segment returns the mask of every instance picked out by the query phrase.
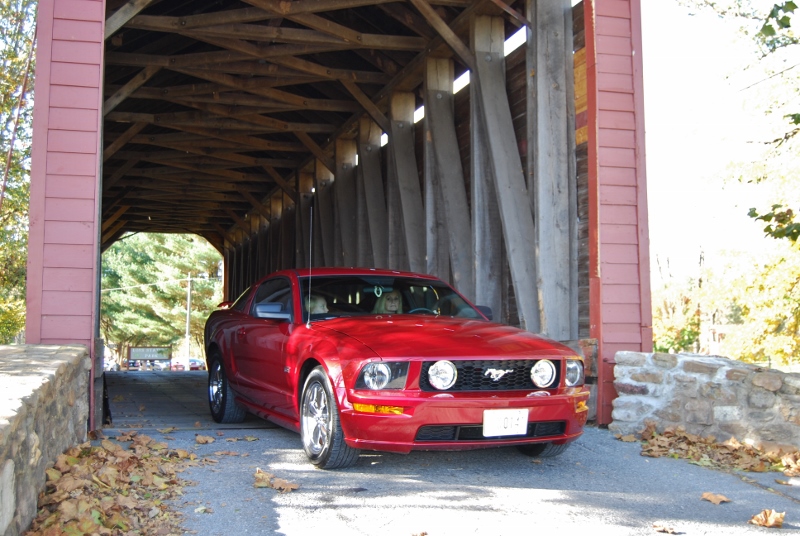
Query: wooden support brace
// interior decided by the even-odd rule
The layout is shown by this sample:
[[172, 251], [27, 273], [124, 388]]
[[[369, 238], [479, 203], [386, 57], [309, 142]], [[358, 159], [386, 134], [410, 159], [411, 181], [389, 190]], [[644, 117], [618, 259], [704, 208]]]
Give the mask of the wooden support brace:
[[535, 297], [539, 295], [535, 270], [536, 258], [534, 242], [530, 240], [535, 231], [521, 160], [519, 156], [507, 94], [503, 48], [503, 19], [478, 15], [473, 21], [472, 45], [476, 55], [476, 69], [472, 72], [471, 83], [477, 84], [481, 112], [480, 117], [486, 132], [489, 159], [492, 165], [504, 236], [521, 325], [525, 329], [535, 332], [540, 330], [539, 308]]
[[570, 0], [539, 2], [528, 0], [527, 5], [535, 30], [528, 33], [527, 63], [528, 81], [528, 189], [531, 194], [536, 233], [537, 273], [541, 316], [541, 331], [556, 340], [576, 339], [578, 335], [577, 246], [577, 188], [575, 175], [574, 123], [569, 120], [574, 100], [574, 94], [571, 82], [572, 60], [572, 14]]
[[466, 66], [472, 71], [474, 71], [475, 60], [473, 55], [470, 50], [464, 43], [430, 5], [426, 0], [410, 0], [410, 1], [438, 33]]
[[122, 230], [128, 222], [125, 220], [120, 220], [114, 225], [109, 229], [102, 234], [101, 243], [105, 244], [107, 242], [118, 232]]
[[134, 124], [129, 128], [112, 143], [103, 150], [103, 162], [107, 161], [112, 156], [148, 125], [148, 123], [142, 122]]
[[132, 18], [155, 0], [130, 0], [107, 19], [105, 25], [104, 40], [106, 40], [114, 34]]
[[246, 190], [240, 190], [239, 194], [245, 199], [262, 215], [266, 218], [269, 219], [270, 216], [269, 209], [256, 198]]
[[101, 230], [104, 234], [114, 222], [115, 222], [132, 207], [125, 205], [119, 207], [112, 215], [103, 221]]
[[136, 75], [127, 83], [123, 86], [113, 95], [104, 102], [103, 111], [104, 116], [108, 114], [157, 73], [162, 68], [158, 66], [149, 66], [144, 68], [141, 72]]
[[452, 60], [428, 58], [426, 65], [425, 86], [425, 109], [431, 131], [444, 216], [447, 222], [448, 240], [453, 277], [456, 288], [470, 299], [474, 298], [473, 256], [472, 252], [471, 223], [461, 160], [455, 128], [455, 120], [453, 106], [453, 89], [454, 69]]
[[373, 262], [374, 266], [388, 268], [388, 224], [383, 179], [381, 174], [380, 145], [381, 129], [379, 125], [364, 116], [360, 121], [358, 146], [359, 166], [363, 178], [367, 217], [372, 250]]
[[335, 164], [333, 160], [328, 157], [325, 153], [307, 133], [298, 131], [293, 133], [300, 141], [317, 159], [320, 162], [333, 174], [335, 171]]
[[344, 266], [356, 266], [357, 262], [358, 230], [356, 194], [357, 196], [355, 167], [356, 155], [356, 141], [338, 138], [335, 142], [335, 179], [334, 186], [337, 212], [339, 216], [339, 229], [342, 246], [342, 259], [336, 259], [342, 262]]
[[399, 92], [391, 95], [391, 132], [389, 148], [392, 152], [402, 212], [405, 240], [410, 270], [416, 272], [424, 272], [426, 268], [425, 253], [425, 243], [424, 212], [415, 155], [413, 114], [415, 110], [415, 99], [413, 93]]
[[367, 95], [359, 88], [355, 82], [348, 80], [341, 80], [341, 82], [345, 87], [362, 106], [369, 115], [381, 128], [385, 132], [389, 132], [390, 128], [389, 120], [386, 117]]
[[294, 203], [297, 203], [298, 199], [297, 192], [291, 187], [290, 183], [283, 178], [273, 167], [269, 166], [263, 166], [263, 168], [283, 191], [291, 198]]
[[245, 236], [249, 236], [251, 231], [249, 225], [231, 209], [224, 209], [224, 211], [228, 216], [232, 218], [237, 226], [245, 232]]

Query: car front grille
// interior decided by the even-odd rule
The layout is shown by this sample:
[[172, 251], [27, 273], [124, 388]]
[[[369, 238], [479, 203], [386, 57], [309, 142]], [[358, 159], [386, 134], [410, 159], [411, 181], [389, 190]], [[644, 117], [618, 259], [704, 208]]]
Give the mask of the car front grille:
[[494, 437], [483, 437], [482, 425], [446, 426], [432, 425], [420, 427], [414, 441], [423, 442], [446, 442], [469, 441], [488, 441], [510, 439], [536, 438], [562, 435], [566, 430], [566, 421], [554, 421], [552, 422], [534, 422], [528, 423], [526, 434], [521, 435]]
[[[529, 360], [452, 360], [457, 370], [457, 378], [455, 384], [446, 392], [461, 391], [493, 391], [526, 390], [535, 389], [530, 376], [530, 371], [537, 361]], [[428, 370], [436, 361], [427, 361], [422, 363], [422, 373], [420, 379], [420, 388], [424, 391], [438, 391], [428, 382]], [[556, 368], [556, 379], [552, 386], [557, 386], [560, 380], [560, 361], [554, 361]], [[498, 371], [507, 371], [496, 380], [491, 379], [493, 374], [497, 377]]]

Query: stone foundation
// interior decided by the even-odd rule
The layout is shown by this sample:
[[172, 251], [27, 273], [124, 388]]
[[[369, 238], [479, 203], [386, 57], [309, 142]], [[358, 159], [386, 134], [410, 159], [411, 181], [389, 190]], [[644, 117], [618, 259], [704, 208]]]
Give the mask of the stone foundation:
[[89, 411], [89, 381], [91, 364], [88, 350], [82, 346], [23, 346], [0, 346], [0, 536], [15, 536], [25, 531], [36, 514], [38, 494], [45, 486], [45, 469], [53, 464], [57, 457], [68, 448], [86, 440]]
[[659, 430], [672, 426], [682, 426], [690, 433], [705, 436], [714, 435], [720, 442], [731, 437], [757, 444], [772, 443], [791, 445], [800, 449], [800, 374], [789, 374], [724, 358], [684, 354], [618, 352], [616, 356], [615, 385], [619, 396], [613, 403], [612, 422], [608, 429], [623, 434], [639, 432], [648, 420], [655, 422]]

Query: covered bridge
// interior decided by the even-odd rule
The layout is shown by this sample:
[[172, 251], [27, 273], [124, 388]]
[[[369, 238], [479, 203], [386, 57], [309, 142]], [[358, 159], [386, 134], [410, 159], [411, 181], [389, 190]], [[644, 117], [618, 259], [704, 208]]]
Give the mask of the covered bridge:
[[[29, 344], [85, 343], [101, 372], [99, 329], [99, 269], [103, 250], [128, 232], [194, 233], [207, 239], [224, 256], [226, 297], [231, 298], [269, 271], [290, 267], [345, 265], [386, 267], [432, 273], [450, 281], [474, 302], [491, 306], [497, 319], [560, 340], [597, 339], [598, 422], [609, 422], [613, 386], [612, 360], [618, 349], [649, 351], [652, 345], [644, 150], [640, 0], [587, 0], [572, 7], [570, 0], [221, 0], [40, 0], [34, 114], [26, 339]], [[506, 55], [504, 42], [522, 29], [522, 46]]]

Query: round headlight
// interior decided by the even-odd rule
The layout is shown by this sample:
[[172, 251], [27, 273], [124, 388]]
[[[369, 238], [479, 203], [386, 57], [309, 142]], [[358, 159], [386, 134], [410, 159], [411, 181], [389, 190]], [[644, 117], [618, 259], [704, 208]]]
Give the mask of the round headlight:
[[566, 385], [570, 387], [583, 384], [584, 380], [583, 363], [578, 360], [566, 360], [566, 375], [565, 377]]
[[431, 386], [439, 390], [446, 390], [453, 386], [457, 378], [457, 371], [455, 366], [452, 362], [445, 360], [435, 362], [428, 370], [428, 380]]
[[370, 363], [365, 366], [363, 373], [363, 378], [367, 387], [372, 390], [379, 390], [384, 388], [389, 382], [391, 378], [391, 369], [386, 363]]
[[552, 361], [545, 359], [537, 361], [531, 370], [531, 379], [535, 386], [542, 388], [547, 388], [553, 383], [556, 377], [556, 368]]

